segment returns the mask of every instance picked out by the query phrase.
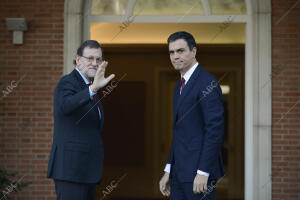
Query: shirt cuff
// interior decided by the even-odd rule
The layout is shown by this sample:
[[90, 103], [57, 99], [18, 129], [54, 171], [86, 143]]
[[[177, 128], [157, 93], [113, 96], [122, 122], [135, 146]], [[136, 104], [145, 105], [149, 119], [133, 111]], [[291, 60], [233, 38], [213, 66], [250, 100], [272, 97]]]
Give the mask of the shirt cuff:
[[93, 97], [96, 93], [92, 91], [90, 86], [89, 85], [89, 90], [90, 98], [93, 99]]
[[170, 173], [171, 168], [171, 164], [166, 164], [164, 171], [168, 173]]
[[208, 177], [209, 175], [209, 173], [204, 172], [200, 170], [197, 170], [197, 174], [203, 175]]

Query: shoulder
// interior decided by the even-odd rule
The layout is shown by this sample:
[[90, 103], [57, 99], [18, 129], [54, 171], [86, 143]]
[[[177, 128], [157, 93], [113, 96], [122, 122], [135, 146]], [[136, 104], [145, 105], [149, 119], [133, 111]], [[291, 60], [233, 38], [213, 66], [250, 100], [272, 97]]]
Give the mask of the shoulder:
[[75, 85], [76, 81], [76, 75], [75, 73], [77, 72], [73, 71], [72, 72], [68, 74], [63, 76], [58, 83], [56, 88], [60, 88], [67, 85]]
[[202, 87], [206, 87], [205, 88], [209, 85], [214, 84], [214, 85], [218, 85], [218, 82], [216, 78], [211, 73], [207, 71], [202, 67], [199, 65], [198, 64], [199, 70], [198, 68], [199, 72], [198, 77], [198, 82], [200, 82]]
[[217, 79], [213, 75], [202, 68], [201, 68], [199, 72], [198, 79], [198, 98], [203, 99], [210, 100], [216, 98], [220, 98], [222, 97], [222, 93], [221, 88], [219, 84]]

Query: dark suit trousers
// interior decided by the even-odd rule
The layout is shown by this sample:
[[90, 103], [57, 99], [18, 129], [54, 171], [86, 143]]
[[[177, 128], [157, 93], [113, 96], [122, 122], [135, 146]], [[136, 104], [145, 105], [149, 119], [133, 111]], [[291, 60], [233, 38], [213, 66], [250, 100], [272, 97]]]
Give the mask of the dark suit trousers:
[[206, 193], [194, 194], [193, 189], [193, 182], [180, 182], [177, 177], [176, 173], [173, 173], [171, 180], [171, 185], [170, 183], [171, 191], [171, 196], [170, 200], [216, 200], [215, 190], [216, 184], [216, 180], [214, 180], [208, 179], [207, 189], [208, 187], [208, 189]]
[[55, 184], [55, 188], [57, 196], [57, 200], [95, 200], [95, 195], [96, 185], [94, 184], [77, 183], [65, 181], [54, 179]]

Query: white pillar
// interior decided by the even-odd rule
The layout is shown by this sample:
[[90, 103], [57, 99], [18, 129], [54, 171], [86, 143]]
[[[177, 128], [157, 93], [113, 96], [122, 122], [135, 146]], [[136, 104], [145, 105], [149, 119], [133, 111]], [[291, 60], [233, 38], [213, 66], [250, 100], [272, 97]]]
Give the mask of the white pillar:
[[245, 79], [246, 83], [245, 94], [246, 95], [245, 102], [245, 200], [271, 200], [272, 193], [271, 184], [271, 165], [272, 157], [271, 134], [272, 111], [271, 96], [271, 81], [270, 77], [271, 71], [271, 0], [252, 1], [248, 0], [247, 5], [252, 7], [248, 11], [249, 19], [246, 26], [246, 62]]
[[63, 73], [66, 74], [70, 72], [74, 69], [73, 63], [73, 59], [75, 58], [77, 48], [79, 47], [82, 42], [82, 32], [83, 22], [82, 17], [83, 13], [83, 5], [84, 1], [82, 0], [65, 0], [64, 13], [64, 68]]

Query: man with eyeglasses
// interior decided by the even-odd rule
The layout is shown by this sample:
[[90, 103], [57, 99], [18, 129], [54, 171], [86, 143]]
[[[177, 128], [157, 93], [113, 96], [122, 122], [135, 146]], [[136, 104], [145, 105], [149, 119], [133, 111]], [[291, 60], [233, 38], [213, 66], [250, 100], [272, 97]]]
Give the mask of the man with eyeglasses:
[[102, 48], [97, 41], [87, 40], [81, 44], [77, 51], [76, 59], [74, 60], [75, 68], [71, 73], [63, 77], [59, 82], [54, 93], [54, 132], [52, 148], [49, 161], [47, 177], [54, 179], [57, 200], [94, 200], [96, 184], [100, 183], [102, 175], [104, 153], [103, 150], [103, 144], [101, 136], [101, 130], [103, 125], [104, 117], [103, 109], [97, 91], [107, 85], [114, 77], [114, 73], [105, 79], [104, 74], [108, 63], [103, 60], [103, 53]]

